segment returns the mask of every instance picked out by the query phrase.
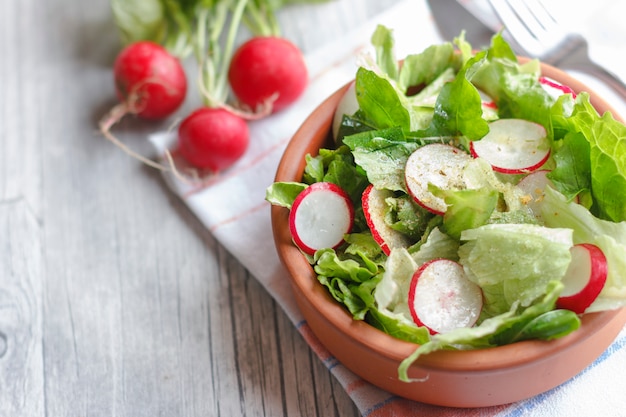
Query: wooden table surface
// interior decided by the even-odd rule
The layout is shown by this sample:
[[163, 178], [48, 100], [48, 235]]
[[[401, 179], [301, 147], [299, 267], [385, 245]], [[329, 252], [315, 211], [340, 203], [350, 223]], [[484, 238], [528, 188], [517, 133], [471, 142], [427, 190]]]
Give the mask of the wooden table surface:
[[[222, 247], [183, 204], [169, 192], [158, 173], [124, 154], [96, 132], [97, 122], [114, 103], [111, 65], [120, 44], [107, 0], [1, 0], [0, 5], [0, 417], [45, 416], [357, 416], [359, 411], [260, 284]], [[335, 0], [325, 5], [293, 6], [280, 12], [283, 34], [307, 52], [329, 43], [398, 2], [394, 0]], [[117, 136], [141, 153], [151, 153], [145, 135], [168, 126], [128, 118], [114, 128]]]

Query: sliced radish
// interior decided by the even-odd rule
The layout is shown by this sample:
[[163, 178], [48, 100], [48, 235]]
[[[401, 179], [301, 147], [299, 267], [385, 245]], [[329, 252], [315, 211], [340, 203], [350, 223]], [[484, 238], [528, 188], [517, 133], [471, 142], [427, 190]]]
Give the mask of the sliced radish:
[[[522, 202], [529, 207], [536, 218], [541, 221], [543, 219], [541, 206], [545, 196], [545, 191], [546, 187], [550, 187], [555, 188], [551, 180], [546, 175], [551, 171], [547, 170], [542, 169], [534, 171], [522, 178], [517, 185], [524, 193]], [[578, 203], [578, 196], [575, 196], [572, 201]]]
[[333, 137], [336, 141], [344, 115], [352, 115], [359, 109], [359, 105], [357, 100], [355, 88], [355, 82], [352, 82], [346, 90], [337, 107], [334, 114], [333, 121], [332, 129]]
[[384, 191], [376, 189], [371, 183], [365, 190], [362, 195], [362, 205], [366, 221], [374, 239], [379, 245], [385, 254], [389, 256], [392, 248], [407, 247], [410, 245], [410, 240], [406, 236], [390, 227], [385, 221], [384, 216], [386, 204], [385, 199], [391, 192], [388, 193]]
[[482, 115], [483, 119], [490, 121], [498, 119], [498, 109], [497, 105], [490, 96], [489, 96], [484, 92], [482, 90], [478, 90], [479, 94], [481, 98], [482, 111]]
[[476, 322], [481, 312], [483, 304], [482, 292], [479, 286], [468, 279], [460, 263], [440, 258], [424, 263], [413, 275], [409, 291], [408, 302], [411, 315], [416, 325], [427, 327], [431, 334], [444, 333], [461, 327], [472, 327]]
[[518, 183], [518, 187], [524, 192], [523, 203], [530, 208], [534, 215], [538, 220], [542, 220], [541, 209], [541, 204], [545, 196], [545, 190], [547, 186], [552, 186], [552, 182], [546, 175], [551, 171], [547, 170], [537, 170], [527, 175]]
[[573, 98], [576, 98], [576, 93], [568, 86], [562, 84], [550, 78], [544, 77], [540, 77], [539, 81], [542, 86], [552, 97], [556, 99], [560, 96], [566, 94], [571, 94]]
[[540, 124], [520, 119], [500, 119], [490, 123], [490, 132], [480, 140], [470, 142], [470, 153], [475, 157], [481, 157], [491, 164], [495, 171], [508, 174], [518, 174], [531, 172], [541, 167], [548, 159], [550, 155], [550, 144], [544, 127]]
[[570, 250], [572, 259], [563, 279], [564, 288], [560, 296], [557, 301], [557, 307], [570, 310], [578, 314], [582, 314], [596, 299], [604, 287], [607, 277], [608, 270], [606, 257], [600, 248], [591, 244], [576, 244]]
[[289, 221], [290, 232], [296, 245], [305, 253], [312, 255], [319, 249], [328, 248], [335, 248], [343, 242], [344, 235], [351, 230], [354, 218], [354, 210], [353, 205], [347, 193], [336, 184], [327, 182], [319, 182], [311, 185], [299, 194], [294, 201], [290, 212]]
[[409, 193], [418, 204], [433, 213], [443, 215], [447, 209], [447, 205], [443, 199], [434, 195], [428, 188], [430, 183], [442, 189], [466, 189], [463, 177], [463, 170], [467, 164], [471, 160], [471, 156], [462, 150], [450, 145], [436, 143], [424, 146], [418, 149], [409, 156], [405, 168], [405, 181]]

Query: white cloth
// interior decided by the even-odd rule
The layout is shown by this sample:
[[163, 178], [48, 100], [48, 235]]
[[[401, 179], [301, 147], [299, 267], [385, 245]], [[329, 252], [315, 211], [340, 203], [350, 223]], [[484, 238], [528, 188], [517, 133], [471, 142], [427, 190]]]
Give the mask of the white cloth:
[[[327, 96], [354, 77], [356, 70], [356, 53], [370, 48], [370, 38], [376, 25], [382, 24], [393, 29], [399, 58], [441, 41], [429, 9], [424, 0], [406, 0], [373, 20], [345, 38], [306, 56], [310, 74], [310, 85], [301, 99], [291, 107], [266, 119], [250, 123], [251, 145], [245, 156], [230, 169], [222, 174], [209, 186], [200, 190], [192, 190], [169, 175], [165, 178], [175, 194], [179, 195], [207, 228], [260, 282], [282, 308], [309, 344], [346, 390], [364, 416], [419, 415], [427, 413], [443, 416], [462, 415], [501, 416], [553, 416], [590, 415], [616, 416], [624, 413], [626, 380], [626, 330], [622, 332], [612, 346], [586, 370], [562, 386], [533, 398], [514, 404], [477, 410], [462, 410], [431, 406], [398, 398], [363, 381], [336, 361], [319, 343], [306, 324], [293, 299], [287, 277], [274, 249], [270, 218], [270, 205], [264, 200], [266, 188], [272, 183], [279, 160], [292, 135], [311, 111]], [[174, 139], [172, 133], [161, 133], [149, 137], [160, 155]], [[584, 78], [616, 104], [614, 95], [596, 82]], [[620, 101], [619, 110], [623, 109], [624, 103]]]

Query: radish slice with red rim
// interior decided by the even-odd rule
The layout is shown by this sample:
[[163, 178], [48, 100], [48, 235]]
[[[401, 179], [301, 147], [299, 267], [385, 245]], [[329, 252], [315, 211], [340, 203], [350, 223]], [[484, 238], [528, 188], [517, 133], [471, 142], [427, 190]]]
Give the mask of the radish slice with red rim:
[[483, 305], [482, 291], [479, 286], [468, 279], [462, 266], [457, 262], [446, 259], [436, 259], [425, 263], [414, 273], [409, 289], [408, 302], [411, 315], [416, 325], [427, 327], [431, 334], [444, 333], [458, 328], [472, 327], [479, 318]]
[[343, 96], [338, 104], [333, 117], [332, 129], [333, 137], [336, 141], [337, 139], [344, 115], [352, 116], [359, 108], [359, 105], [357, 100], [355, 88], [355, 82], [352, 82], [346, 90]]
[[483, 119], [490, 121], [498, 119], [498, 107], [494, 100], [484, 92], [482, 90], [478, 90], [481, 99], [482, 115]]
[[[541, 207], [545, 196], [545, 191], [546, 187], [550, 187], [555, 188], [551, 180], [546, 176], [550, 171], [548, 170], [540, 169], [529, 174], [522, 178], [517, 185], [524, 193], [523, 199], [523, 203], [529, 207], [536, 218], [540, 221], [543, 219]], [[578, 203], [579, 201], [578, 196], [575, 196], [572, 201]]]
[[433, 213], [443, 215], [447, 209], [447, 205], [443, 199], [434, 195], [428, 188], [430, 183], [442, 189], [466, 189], [463, 177], [463, 171], [467, 164], [471, 160], [471, 156], [462, 150], [450, 145], [436, 143], [427, 145], [419, 148], [410, 155], [405, 166], [405, 182], [409, 193], [416, 203]]
[[571, 94], [573, 98], [576, 98], [576, 94], [573, 89], [568, 86], [562, 84], [550, 78], [544, 77], [540, 77], [539, 80], [540, 83], [546, 92], [548, 92], [552, 97], [556, 99], [560, 96], [566, 94]]
[[408, 247], [410, 243], [409, 239], [401, 233], [391, 228], [384, 220], [386, 207], [385, 198], [392, 193], [376, 189], [371, 183], [365, 190], [362, 195], [362, 205], [366, 221], [374, 239], [379, 245], [384, 253], [389, 256], [393, 248], [404, 247]]
[[605, 256], [601, 249], [593, 244], [575, 244], [571, 249], [572, 260], [562, 280], [564, 288], [560, 296], [557, 301], [557, 307], [570, 310], [578, 314], [582, 314], [595, 300], [602, 290], [606, 282], [608, 271], [607, 261]]
[[545, 188], [552, 185], [551, 180], [546, 176], [551, 171], [547, 170], [537, 170], [523, 177], [517, 185], [524, 193], [524, 199], [523, 203], [530, 208], [534, 215], [538, 220], [542, 220], [541, 209], [541, 204], [545, 195]]
[[507, 174], [519, 174], [531, 172], [540, 168], [548, 159], [550, 155], [550, 143], [544, 127], [540, 124], [520, 119], [500, 119], [489, 123], [490, 129], [489, 133], [479, 140], [470, 142], [470, 153], [475, 157], [483, 158], [491, 164], [494, 171]]
[[312, 255], [319, 249], [328, 248], [337, 248], [344, 240], [344, 235], [350, 232], [354, 219], [354, 210], [353, 205], [347, 193], [336, 184], [327, 182], [318, 182], [309, 186], [296, 197], [290, 211], [289, 220], [290, 231], [295, 244], [305, 253]]

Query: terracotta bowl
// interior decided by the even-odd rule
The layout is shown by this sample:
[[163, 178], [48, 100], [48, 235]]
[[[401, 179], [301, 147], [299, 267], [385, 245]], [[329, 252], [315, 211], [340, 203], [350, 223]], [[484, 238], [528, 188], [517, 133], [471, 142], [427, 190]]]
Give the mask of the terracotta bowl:
[[[318, 281], [309, 263], [292, 242], [288, 224], [288, 209], [273, 206], [271, 214], [275, 244], [282, 262], [290, 274], [293, 291], [299, 307], [313, 332], [324, 346], [347, 368], [370, 383], [401, 397], [435, 405], [458, 407], [482, 407], [511, 403], [537, 395], [559, 385], [581, 372], [609, 346], [626, 323], [626, 309], [585, 315], [580, 329], [563, 338], [550, 342], [526, 341], [500, 347], [467, 351], [441, 351], [423, 356], [410, 368], [409, 376], [413, 378], [426, 378], [424, 382], [403, 382], [398, 380], [398, 365], [418, 347], [390, 336], [364, 322], [353, 320], [347, 310], [335, 301]], [[334, 111], [347, 86], [344, 86], [323, 102], [306, 120], [293, 137], [284, 154], [277, 170], [276, 181], [300, 181], [303, 174], [305, 154], [316, 155], [319, 148], [331, 146], [332, 141], [330, 133]], [[592, 102], [599, 112], [612, 111], [609, 105], [591, 92], [585, 85], [563, 72], [543, 64], [542, 74], [572, 87], [575, 92], [588, 91], [593, 96]]]

